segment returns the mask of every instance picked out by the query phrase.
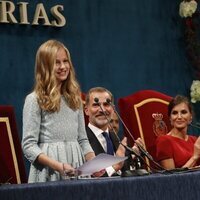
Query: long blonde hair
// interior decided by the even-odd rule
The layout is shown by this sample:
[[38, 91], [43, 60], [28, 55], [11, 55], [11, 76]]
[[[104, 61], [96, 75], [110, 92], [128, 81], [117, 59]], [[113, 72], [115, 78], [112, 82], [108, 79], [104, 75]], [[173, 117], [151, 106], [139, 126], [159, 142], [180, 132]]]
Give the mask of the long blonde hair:
[[[69, 51], [61, 42], [54, 40], [49, 40], [42, 44], [39, 48], [36, 55], [35, 70], [35, 85], [34, 90], [37, 96], [39, 105], [41, 109], [52, 112], [59, 111], [60, 108], [61, 94], [64, 96], [68, 105], [71, 109], [76, 110], [81, 107], [81, 96], [80, 87], [77, 80], [76, 80], [74, 67], [73, 67]], [[67, 78], [62, 84], [60, 91], [57, 86], [57, 81], [54, 72], [54, 67], [57, 53], [60, 48], [63, 48], [66, 52], [69, 61], [70, 67], [69, 73]]]

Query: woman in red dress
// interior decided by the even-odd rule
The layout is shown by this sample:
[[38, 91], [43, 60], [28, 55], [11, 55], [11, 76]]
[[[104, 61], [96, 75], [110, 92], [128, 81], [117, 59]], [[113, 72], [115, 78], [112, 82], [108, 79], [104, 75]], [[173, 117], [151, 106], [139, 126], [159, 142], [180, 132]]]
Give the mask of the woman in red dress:
[[168, 107], [168, 115], [169, 115], [172, 127], [171, 131], [168, 134], [158, 137], [156, 142], [157, 154], [157, 159], [161, 165], [166, 169], [183, 168], [188, 168], [193, 167], [200, 164], [200, 137], [192, 136], [187, 133], [188, 129], [188, 125], [192, 122], [192, 108], [190, 103], [186, 97], [179, 95], [172, 99]]

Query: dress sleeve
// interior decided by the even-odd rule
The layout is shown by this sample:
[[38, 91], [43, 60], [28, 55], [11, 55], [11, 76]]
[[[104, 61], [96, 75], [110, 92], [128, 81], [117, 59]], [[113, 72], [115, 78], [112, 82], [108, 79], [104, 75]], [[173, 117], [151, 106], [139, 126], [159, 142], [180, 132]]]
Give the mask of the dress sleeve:
[[37, 102], [36, 94], [35, 96], [33, 92], [26, 97], [24, 106], [23, 111], [23, 129], [22, 148], [26, 158], [31, 162], [33, 163], [36, 159], [39, 154], [42, 153], [42, 152], [38, 145], [39, 136], [40, 132], [41, 114], [41, 110]]
[[83, 111], [81, 108], [78, 113], [78, 121], [79, 119], [78, 124], [78, 141], [82, 149], [84, 155], [85, 155], [90, 152], [94, 152], [89, 142], [86, 132], [85, 128], [85, 124]]
[[164, 136], [159, 136], [156, 141], [156, 157], [157, 161], [160, 161], [166, 159], [173, 158], [173, 150], [172, 145], [168, 137]]

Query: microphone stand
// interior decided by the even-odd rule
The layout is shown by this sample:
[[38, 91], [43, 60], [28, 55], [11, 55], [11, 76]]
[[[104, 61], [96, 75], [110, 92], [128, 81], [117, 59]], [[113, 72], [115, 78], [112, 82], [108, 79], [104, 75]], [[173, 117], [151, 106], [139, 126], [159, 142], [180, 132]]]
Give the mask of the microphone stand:
[[[95, 103], [97, 103], [105, 117], [108, 122], [108, 123], [112, 130], [115, 134], [120, 145], [121, 144], [130, 154], [128, 159], [131, 159], [132, 161], [132, 156], [131, 156], [132, 154], [136, 156], [136, 159], [138, 159], [138, 158], [144, 161], [143, 157], [128, 146], [123, 144], [120, 140], [120, 139], [113, 127], [110, 121], [110, 119], [108, 119], [108, 117], [102, 107], [100, 103], [99, 104], [99, 100], [98, 98], [94, 98]], [[137, 168], [133, 170], [126, 170], [124, 173], [123, 171], [121, 176], [123, 177], [138, 176], [147, 175], [150, 173], [145, 169], [137, 169]]]
[[[149, 152], [145, 150], [141, 145], [137, 143], [135, 139], [126, 125], [120, 116], [116, 109], [114, 105], [112, 104], [110, 99], [106, 99], [106, 101], [110, 106], [111, 104], [111, 106], [118, 117], [126, 130], [129, 135], [132, 139], [134, 143], [136, 143], [137, 146], [144, 156], [145, 156], [150, 160], [160, 169], [165, 171], [167, 170], [163, 168], [160, 164], [155, 161], [154, 160], [152, 156], [148, 153]], [[151, 168], [150, 165], [149, 167]]]
[[[138, 144], [133, 136], [124, 122], [115, 108], [116, 107], [112, 104], [110, 99], [106, 99], [106, 102], [111, 105], [116, 114], [125, 128], [129, 135], [131, 137], [138, 147], [139, 149], [142, 153], [144, 155], [155, 164], [155, 166], [159, 168], [162, 171], [160, 171], [156, 169], [156, 172], [163, 174], [168, 174], [179, 173], [183, 172], [188, 171], [188, 168], [177, 168], [170, 170], [168, 170], [163, 167], [153, 159], [153, 157], [139, 144]], [[195, 125], [191, 123], [190, 125], [198, 129], [200, 129], [200, 126], [196, 125]], [[152, 167], [147, 165], [145, 161], [143, 160], [145, 159], [142, 159], [146, 165], [152, 169]], [[140, 157], [142, 157], [141, 155]], [[154, 168], [153, 170], [155, 170]]]

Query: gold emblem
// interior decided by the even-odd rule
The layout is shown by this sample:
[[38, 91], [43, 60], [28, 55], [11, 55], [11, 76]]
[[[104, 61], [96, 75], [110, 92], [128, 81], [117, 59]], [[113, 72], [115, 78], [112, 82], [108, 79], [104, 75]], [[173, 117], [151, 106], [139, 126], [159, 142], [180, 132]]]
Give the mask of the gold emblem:
[[162, 119], [163, 119], [163, 114], [161, 113], [153, 113], [152, 116], [155, 120], [153, 124], [153, 130], [156, 136], [165, 135], [168, 131], [167, 132], [167, 127], [165, 123]]

